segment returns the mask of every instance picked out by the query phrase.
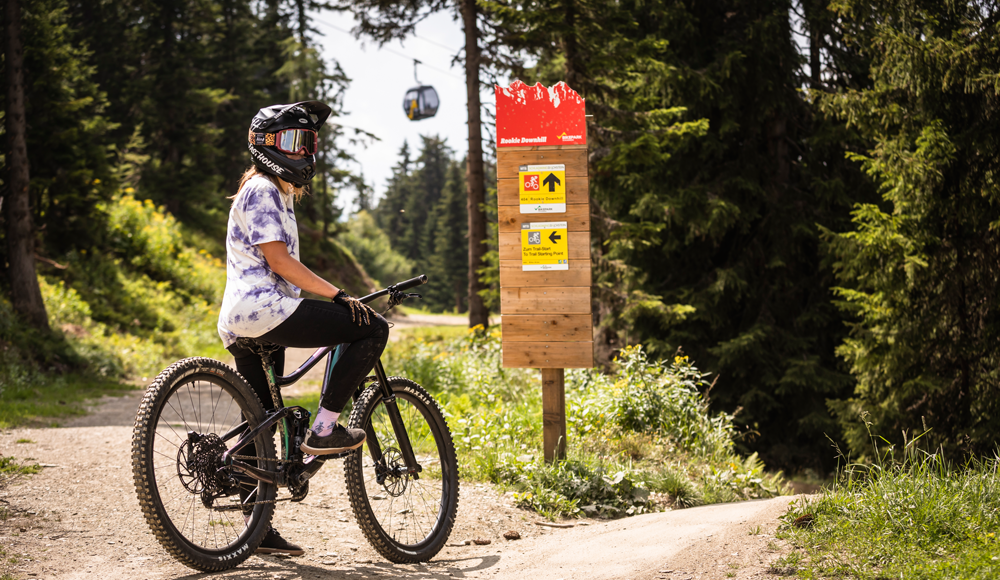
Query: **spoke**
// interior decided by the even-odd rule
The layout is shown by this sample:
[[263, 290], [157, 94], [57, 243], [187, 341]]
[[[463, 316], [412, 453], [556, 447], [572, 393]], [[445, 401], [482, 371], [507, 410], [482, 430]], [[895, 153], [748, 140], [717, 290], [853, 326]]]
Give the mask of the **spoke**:
[[202, 411], [201, 395], [202, 391], [201, 384], [199, 381], [197, 392], [198, 403], [197, 410], [197, 414], [199, 422], [199, 426], [202, 426], [202, 418], [201, 409]]
[[212, 407], [212, 411], [209, 428], [212, 432], [216, 432], [215, 425], [216, 410], [220, 400], [221, 402], [222, 395], [225, 391], [219, 387], [220, 394], [218, 399], [215, 399], [214, 394], [212, 396], [213, 403]]
[[[184, 519], [182, 523], [181, 532], [183, 534], [187, 527], [188, 518], [190, 517], [191, 513], [191, 509], [189, 509], [186, 513]], [[193, 505], [194, 498], [192, 496], [191, 500]], [[193, 529], [193, 522], [192, 524], [192, 531]]]
[[209, 520], [210, 526], [208, 526], [212, 528], [213, 540], [213, 544], [217, 549], [219, 545], [218, 534], [215, 528], [222, 527], [226, 526], [222, 525], [221, 516], [218, 525], [211, 525], [214, 521], [210, 512]]
[[[179, 413], [173, 405], [169, 397], [165, 403], [174, 411], [174, 414], [179, 416], [186, 426], [186, 422], [183, 417], [183, 412]], [[165, 421], [166, 426], [170, 428], [178, 439], [178, 440], [183, 441], [187, 437], [181, 437], [176, 431], [173, 426], [169, 421]], [[162, 421], [163, 418], [161, 413], [160, 420], [158, 423]]]
[[[174, 411], [175, 414], [179, 415], [185, 429], [185, 433], [191, 429], [188, 429], [189, 425], [186, 416], [184, 415], [182, 402], [178, 400], [178, 404], [181, 405], [181, 409], [179, 411], [175, 408], [174, 408], [170, 398], [166, 401], [171, 407]], [[181, 398], [180, 388], [179, 388], [174, 392]], [[168, 423], [169, 426], [174, 427]]]
[[194, 403], [193, 396], [191, 392], [193, 388], [193, 384], [188, 386], [186, 390], [189, 403], [190, 401], [192, 407], [191, 412], [197, 422], [196, 425], [198, 428], [197, 430], [200, 432], [201, 423], [198, 417], [197, 410]]
[[155, 449], [153, 449], [153, 453], [160, 455], [167, 458], [167, 459], [171, 461], [175, 461], [177, 460], [176, 455], [172, 456], [164, 453]]
[[[230, 413], [232, 408], [232, 406], [235, 401], [235, 397], [231, 396], [229, 399], [229, 401], [224, 419], [228, 419]], [[226, 427], [225, 432], [229, 432], [235, 424], [230, 424], [227, 420], [225, 423]], [[239, 416], [237, 418], [238, 421], [241, 420]]]

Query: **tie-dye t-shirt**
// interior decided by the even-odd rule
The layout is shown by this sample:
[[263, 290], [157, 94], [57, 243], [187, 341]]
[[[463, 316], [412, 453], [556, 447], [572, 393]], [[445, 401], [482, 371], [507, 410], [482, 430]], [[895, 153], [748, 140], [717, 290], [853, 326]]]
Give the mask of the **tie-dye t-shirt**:
[[230, 346], [239, 337], [258, 337], [275, 328], [292, 314], [300, 303], [300, 289], [272, 271], [259, 247], [262, 243], [280, 241], [285, 242], [289, 254], [293, 259], [299, 260], [298, 233], [292, 196], [281, 192], [272, 182], [257, 175], [245, 183], [230, 210], [227, 240], [227, 282], [219, 318], [218, 330], [225, 346]]

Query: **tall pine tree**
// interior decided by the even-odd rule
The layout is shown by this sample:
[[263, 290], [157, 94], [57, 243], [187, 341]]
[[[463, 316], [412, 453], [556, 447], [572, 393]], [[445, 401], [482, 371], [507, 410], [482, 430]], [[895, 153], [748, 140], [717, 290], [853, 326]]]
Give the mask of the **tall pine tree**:
[[837, 6], [852, 41], [871, 58], [872, 87], [829, 96], [822, 103], [875, 143], [867, 152], [853, 156], [880, 186], [882, 201], [855, 206], [852, 231], [828, 237], [839, 258], [842, 306], [854, 317], [851, 334], [838, 350], [859, 382], [853, 399], [834, 405], [854, 451], [862, 453], [869, 449], [868, 430], [860, 415], [864, 411], [875, 434], [902, 443], [903, 432], [914, 434], [930, 429], [926, 439], [931, 446], [982, 454], [994, 454], [1000, 422], [1000, 274], [1000, 141], [1000, 11], [995, 4], [974, 2], [842, 1]]
[[451, 161], [448, 165], [444, 187], [441, 196], [429, 215], [424, 243], [425, 253], [424, 265], [431, 283], [426, 296], [428, 305], [435, 309], [464, 312], [468, 309], [467, 292], [468, 271], [467, 248], [467, 211], [464, 176], [461, 164]]

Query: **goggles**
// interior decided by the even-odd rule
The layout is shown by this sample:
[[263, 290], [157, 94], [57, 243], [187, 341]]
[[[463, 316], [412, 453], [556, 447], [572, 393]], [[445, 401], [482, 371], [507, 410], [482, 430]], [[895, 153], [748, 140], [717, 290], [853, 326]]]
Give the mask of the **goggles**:
[[294, 154], [315, 155], [317, 148], [317, 132], [309, 129], [292, 128], [282, 130], [275, 133], [260, 133], [250, 132], [250, 143], [254, 145], [273, 146], [283, 153]]

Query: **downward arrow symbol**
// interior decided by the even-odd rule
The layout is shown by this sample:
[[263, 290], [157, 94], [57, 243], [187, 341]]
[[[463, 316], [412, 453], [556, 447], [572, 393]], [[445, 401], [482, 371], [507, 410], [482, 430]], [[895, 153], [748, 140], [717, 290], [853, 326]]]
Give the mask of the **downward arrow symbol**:
[[555, 185], [561, 184], [561, 180], [552, 173], [550, 173], [542, 182], [543, 185], [549, 185], [549, 192], [555, 192]]

